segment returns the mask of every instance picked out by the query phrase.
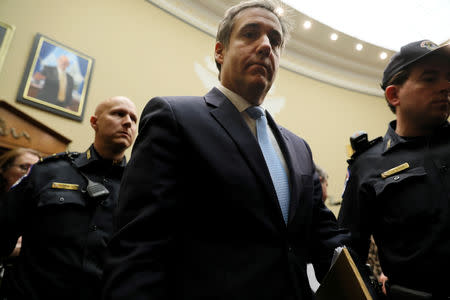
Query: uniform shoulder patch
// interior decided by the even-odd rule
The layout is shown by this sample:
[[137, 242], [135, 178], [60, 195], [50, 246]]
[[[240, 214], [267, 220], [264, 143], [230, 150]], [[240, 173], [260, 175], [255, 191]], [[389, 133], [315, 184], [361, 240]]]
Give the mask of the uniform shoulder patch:
[[62, 159], [71, 159], [76, 157], [80, 155], [80, 153], [78, 152], [71, 152], [67, 151], [65, 152], [55, 153], [53, 154], [40, 159], [41, 160], [37, 163], [43, 163], [57, 160]]

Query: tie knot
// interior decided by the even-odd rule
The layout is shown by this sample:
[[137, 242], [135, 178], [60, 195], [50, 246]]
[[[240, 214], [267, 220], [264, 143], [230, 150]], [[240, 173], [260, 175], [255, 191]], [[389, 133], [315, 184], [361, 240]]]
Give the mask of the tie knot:
[[253, 119], [258, 119], [263, 116], [264, 116], [264, 109], [262, 107], [258, 106], [252, 106], [248, 108], [247, 107], [246, 111], [249, 116]]

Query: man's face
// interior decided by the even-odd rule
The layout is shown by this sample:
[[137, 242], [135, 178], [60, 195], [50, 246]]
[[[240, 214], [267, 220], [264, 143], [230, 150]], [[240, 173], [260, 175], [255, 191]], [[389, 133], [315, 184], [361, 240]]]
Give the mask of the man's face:
[[449, 61], [441, 57], [432, 56], [424, 59], [412, 67], [410, 76], [406, 82], [400, 86], [398, 92], [399, 104], [397, 108], [399, 112], [409, 124], [417, 124], [424, 129], [430, 129], [440, 125], [448, 119], [450, 108], [449, 100], [450, 82], [450, 66]]
[[96, 132], [96, 137], [101, 143], [114, 149], [120, 152], [130, 147], [133, 142], [136, 135], [137, 123], [137, 115], [135, 106], [128, 98], [116, 97], [106, 103], [105, 106], [98, 115], [94, 117], [93, 126]]
[[59, 56], [58, 62], [58, 66], [63, 70], [65, 70], [70, 64], [70, 63], [69, 59], [65, 56], [61, 56], [60, 58]]
[[278, 18], [271, 12], [263, 8], [249, 8], [240, 12], [235, 18], [235, 22], [230, 37], [229, 45], [226, 46], [219, 42], [216, 44], [215, 55], [216, 61], [221, 64], [221, 81], [222, 85], [243, 97], [254, 105], [258, 105], [262, 103], [274, 80], [279, 66], [279, 59], [282, 43], [282, 29]]

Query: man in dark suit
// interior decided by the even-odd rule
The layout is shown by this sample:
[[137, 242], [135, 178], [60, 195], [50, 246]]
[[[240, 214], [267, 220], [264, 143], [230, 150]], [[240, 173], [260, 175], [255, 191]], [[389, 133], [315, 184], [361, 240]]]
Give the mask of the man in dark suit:
[[220, 71], [220, 84], [203, 97], [157, 97], [150, 100], [143, 112], [138, 137], [122, 181], [117, 220], [117, 231], [109, 246], [110, 255], [105, 274], [104, 299], [311, 299], [312, 295], [307, 278], [306, 265], [308, 261], [314, 262], [319, 278], [327, 271], [334, 248], [342, 243], [348, 236], [337, 229], [335, 216], [322, 203], [319, 180], [313, 182], [314, 168], [310, 149], [304, 140], [276, 124], [267, 112], [269, 138], [281, 175], [274, 174], [265, 148], [259, 146], [257, 138], [263, 136], [260, 125], [247, 112], [248, 107], [257, 107], [262, 103], [274, 80], [279, 66], [279, 57], [287, 37], [287, 24], [282, 16], [275, 14], [277, 6], [267, 0], [241, 3], [229, 9], [219, 28], [215, 50], [215, 59]]
[[67, 56], [62, 55], [58, 58], [58, 62], [57, 66], [44, 66], [43, 70], [34, 74], [34, 78], [37, 80], [45, 80], [44, 85], [37, 95], [37, 98], [62, 107], [67, 108], [72, 103], [72, 93], [74, 86], [74, 81], [72, 76], [65, 71], [70, 64], [70, 61]]

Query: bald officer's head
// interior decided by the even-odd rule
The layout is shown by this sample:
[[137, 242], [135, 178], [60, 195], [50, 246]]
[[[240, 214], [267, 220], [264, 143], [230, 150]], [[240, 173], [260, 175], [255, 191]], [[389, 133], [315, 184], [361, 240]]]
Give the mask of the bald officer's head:
[[122, 158], [126, 149], [131, 146], [136, 135], [137, 127], [137, 118], [136, 108], [133, 102], [128, 98], [121, 96], [115, 96], [101, 102], [97, 107], [94, 114], [90, 119], [91, 126], [95, 131], [95, 135], [94, 146], [96, 150], [103, 158], [117, 160]]

